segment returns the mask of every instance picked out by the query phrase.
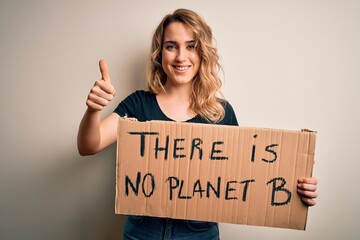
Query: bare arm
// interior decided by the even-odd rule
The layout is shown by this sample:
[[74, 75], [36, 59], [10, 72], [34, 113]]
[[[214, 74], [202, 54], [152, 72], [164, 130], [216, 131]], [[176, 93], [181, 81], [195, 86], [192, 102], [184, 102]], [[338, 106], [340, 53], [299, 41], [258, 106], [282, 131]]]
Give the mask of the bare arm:
[[118, 117], [116, 113], [112, 113], [102, 121], [100, 118], [100, 112], [113, 98], [115, 94], [115, 90], [111, 83], [106, 62], [102, 59], [99, 63], [102, 76], [101, 80], [96, 81], [88, 96], [86, 103], [88, 107], [79, 126], [77, 141], [78, 150], [81, 155], [91, 155], [97, 153], [116, 141], [116, 134]]

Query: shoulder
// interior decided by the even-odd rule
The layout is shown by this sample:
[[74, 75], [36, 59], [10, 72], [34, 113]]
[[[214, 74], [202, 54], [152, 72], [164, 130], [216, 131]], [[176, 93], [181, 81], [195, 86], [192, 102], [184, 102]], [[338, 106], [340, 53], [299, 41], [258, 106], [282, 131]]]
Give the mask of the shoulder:
[[223, 107], [225, 111], [225, 115], [230, 114], [235, 114], [234, 111], [233, 107], [232, 106], [227, 100], [223, 99], [221, 99], [219, 98], [218, 100]]
[[155, 95], [151, 93], [151, 92], [143, 90], [138, 90], [134, 92], [126, 97], [125, 99], [135, 99], [140, 100], [150, 98]]
[[116, 113], [121, 116], [126, 116], [139, 118], [143, 109], [147, 109], [151, 105], [151, 101], [153, 101], [154, 95], [148, 91], [141, 90], [137, 90], [129, 95], [123, 100], [122, 100], [114, 111]]
[[220, 104], [221, 103], [225, 110], [225, 112], [234, 112], [232, 105], [226, 100], [224, 99], [219, 99]]
[[219, 101], [222, 105], [224, 109], [224, 115], [223, 119], [217, 124], [228, 125], [233, 125], [238, 126], [238, 123], [235, 112], [232, 106], [227, 100], [223, 99], [219, 99]]
[[134, 92], [126, 97], [120, 104], [129, 104], [133, 106], [144, 105], [151, 104], [153, 100], [155, 95], [152, 93], [148, 91], [142, 90], [138, 90]]

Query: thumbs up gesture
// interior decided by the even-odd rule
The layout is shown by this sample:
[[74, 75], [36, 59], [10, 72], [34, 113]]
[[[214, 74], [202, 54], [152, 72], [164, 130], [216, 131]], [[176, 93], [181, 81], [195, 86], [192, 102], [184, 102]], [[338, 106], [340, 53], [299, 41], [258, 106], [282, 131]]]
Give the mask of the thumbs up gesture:
[[104, 60], [100, 60], [99, 63], [100, 71], [102, 76], [101, 80], [97, 80], [94, 85], [91, 89], [87, 99], [86, 103], [90, 111], [100, 111], [112, 100], [115, 95], [115, 90], [111, 82], [110, 78], [107, 64]]

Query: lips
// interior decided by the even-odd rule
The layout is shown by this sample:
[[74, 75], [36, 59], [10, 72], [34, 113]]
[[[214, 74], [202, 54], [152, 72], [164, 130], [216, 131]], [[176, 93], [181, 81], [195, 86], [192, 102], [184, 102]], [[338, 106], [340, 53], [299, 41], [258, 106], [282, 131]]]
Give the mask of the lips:
[[191, 67], [189, 66], [179, 66], [175, 65], [173, 66], [177, 71], [181, 71], [182, 72], [187, 70]]

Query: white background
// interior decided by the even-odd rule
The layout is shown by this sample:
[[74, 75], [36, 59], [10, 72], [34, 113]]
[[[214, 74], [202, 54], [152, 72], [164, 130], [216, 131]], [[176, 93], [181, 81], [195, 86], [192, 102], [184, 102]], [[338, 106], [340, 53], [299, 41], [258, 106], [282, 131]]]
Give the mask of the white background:
[[164, 15], [180, 7], [190, 8], [200, 13], [212, 27], [225, 73], [223, 92], [235, 109], [239, 123], [244, 126], [296, 129], [307, 128], [318, 131], [314, 171], [314, 175], [320, 180], [318, 205], [309, 210], [307, 230], [303, 231], [225, 224], [220, 224], [221, 239], [359, 239], [360, 165], [359, 153], [360, 121], [359, 95], [360, 85], [360, 1], [340, 0], [315, 0], [293, 1], [278, 0], [218, 1], [165, 1], [160, 0], [142, 1], [40, 1], [0, 0], [0, 105], [1, 113], [0, 138], [0, 239], [65, 239], [69, 240], [88, 239], [121, 239], [123, 217], [114, 214], [115, 175], [115, 145], [95, 156], [79, 157], [76, 147], [76, 137], [79, 123], [85, 110], [85, 100], [90, 88], [99, 77], [98, 59], [107, 59], [113, 83], [117, 90], [117, 97], [104, 112], [103, 116], [109, 114], [123, 98], [135, 90], [145, 88], [143, 73], [153, 31]]

